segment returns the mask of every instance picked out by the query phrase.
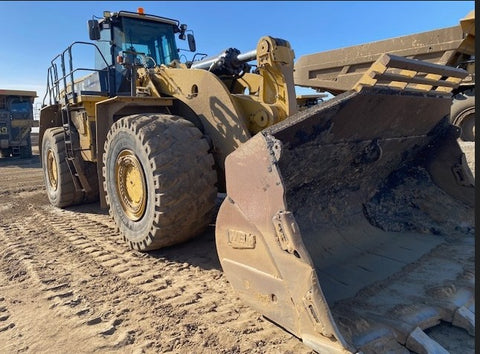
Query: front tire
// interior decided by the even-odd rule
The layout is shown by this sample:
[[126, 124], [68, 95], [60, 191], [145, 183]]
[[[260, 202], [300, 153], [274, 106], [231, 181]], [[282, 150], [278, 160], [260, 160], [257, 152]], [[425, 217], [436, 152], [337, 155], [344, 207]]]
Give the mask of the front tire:
[[76, 191], [66, 160], [64, 132], [62, 127], [48, 128], [43, 136], [42, 145], [42, 166], [47, 194], [49, 200], [52, 205], [62, 208], [80, 203], [83, 199], [83, 192]]
[[186, 241], [202, 232], [210, 223], [215, 205], [216, 193], [216, 173], [214, 169], [214, 161], [207, 141], [199, 130], [192, 123], [177, 116], [157, 114], [125, 116], [113, 124], [107, 136], [103, 161], [103, 174], [106, 199], [110, 212], [125, 240], [131, 248], [143, 251], [152, 250]]

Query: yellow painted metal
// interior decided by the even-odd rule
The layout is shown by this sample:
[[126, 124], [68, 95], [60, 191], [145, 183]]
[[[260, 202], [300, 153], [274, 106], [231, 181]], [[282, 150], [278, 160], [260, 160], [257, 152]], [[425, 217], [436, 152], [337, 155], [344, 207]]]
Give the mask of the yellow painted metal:
[[382, 86], [404, 90], [410, 90], [426, 92], [433, 91], [440, 93], [447, 93], [451, 92], [453, 88], [457, 87], [467, 74], [465, 71], [454, 68], [446, 68], [440, 73], [429, 63], [413, 59], [409, 59], [389, 54], [383, 54], [364, 74], [358, 81], [353, 89], [358, 92], [364, 87]]
[[247, 73], [238, 80], [238, 84], [249, 94], [237, 95], [233, 96], [234, 100], [240, 105], [250, 133], [254, 134], [266, 128], [283, 120], [297, 111], [297, 107], [293, 79], [293, 65], [294, 53], [288, 42], [276, 39], [267, 36], [260, 39], [257, 45], [257, 62], [258, 74]]
[[270, 37], [262, 37], [257, 46], [257, 64], [260, 75], [263, 79], [263, 85], [259, 93], [262, 102], [269, 104], [275, 104], [281, 108], [278, 113], [286, 116], [278, 118], [282, 120], [296, 112], [296, 106], [294, 85], [293, 76], [293, 65], [294, 53], [287, 41], [280, 43]]
[[96, 156], [95, 151], [92, 150], [92, 146], [95, 146], [94, 141], [96, 138], [94, 129], [96, 120], [96, 104], [108, 99], [108, 97], [95, 95], [79, 95], [75, 104], [71, 98], [69, 101], [72, 107], [71, 114], [72, 123], [74, 124], [79, 134], [80, 154], [85, 161], [96, 162]]
[[[415, 71], [409, 70], [399, 70], [398, 75], [399, 75], [406, 79], [403, 81], [395, 81], [390, 84], [390, 87], [394, 87], [399, 89], [402, 90], [406, 88], [408, 84], [408, 80], [415, 77], [417, 73]], [[439, 77], [436, 79], [440, 79], [440, 75]]]
[[466, 17], [459, 21], [462, 29], [464, 33], [464, 39], [460, 45], [459, 50], [460, 50], [471, 55], [475, 55], [475, 12], [473, 9]]
[[473, 10], [467, 14], [464, 18], [460, 20], [460, 24], [464, 33], [469, 34], [475, 36], [475, 10]]
[[39, 122], [35, 120], [27, 119], [16, 119], [11, 121], [11, 126], [14, 127], [37, 127], [39, 126]]
[[58, 174], [57, 163], [54, 152], [50, 149], [49, 149], [47, 153], [47, 169], [48, 181], [50, 188], [56, 191], [58, 187]]
[[[245, 121], [241, 113], [241, 107], [233, 98], [225, 84], [214, 74], [205, 70], [176, 68], [163, 66], [155, 68], [155, 74], [151, 75], [145, 71], [140, 70], [139, 77], [145, 81], [151, 81], [160, 93], [173, 96], [181, 101], [196, 113], [202, 121], [207, 135], [214, 141], [216, 154], [224, 167], [222, 159], [251, 137]], [[143, 82], [141, 86], [147, 86]]]
[[103, 101], [109, 98], [110, 97], [101, 96], [85, 95], [81, 95], [79, 96], [78, 97], [78, 102], [83, 106], [87, 113], [90, 121], [94, 121], [95, 117], [95, 107], [96, 103]]
[[147, 195], [145, 177], [141, 164], [133, 151], [127, 149], [120, 152], [116, 159], [115, 166], [115, 182], [121, 205], [126, 215], [133, 221], [137, 221], [141, 219], [145, 211], [147, 199]]
[[206, 132], [212, 139], [216, 148], [216, 153], [223, 157], [234, 151], [238, 146], [248, 140], [250, 136], [282, 120], [295, 113], [297, 109], [293, 79], [293, 65], [294, 53], [287, 41], [276, 39], [266, 36], [260, 39], [257, 45], [257, 62], [258, 74], [248, 73], [244, 74], [236, 83], [243, 93], [231, 92], [221, 78], [205, 70], [197, 69], [187, 69], [185, 65], [177, 63], [168, 67], [163, 65], [153, 70], [139, 69], [137, 86], [147, 89], [153, 96], [170, 95], [182, 101], [189, 107], [203, 120]]

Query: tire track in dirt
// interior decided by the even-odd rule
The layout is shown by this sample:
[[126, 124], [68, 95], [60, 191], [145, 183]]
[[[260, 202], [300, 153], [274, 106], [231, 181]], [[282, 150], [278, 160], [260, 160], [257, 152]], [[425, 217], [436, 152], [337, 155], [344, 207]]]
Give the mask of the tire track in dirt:
[[[70, 257], [70, 263], [72, 267], [65, 268], [60, 261], [64, 255], [50, 248], [48, 243], [42, 244], [34, 242], [35, 230], [30, 230], [19, 224], [14, 224], [0, 233], [1, 238], [7, 245], [11, 245], [9, 254], [20, 261], [23, 278], [9, 278], [18, 282], [26, 282], [31, 287], [36, 287], [39, 301], [47, 304], [49, 312], [62, 317], [66, 320], [66, 326], [79, 329], [83, 337], [89, 338], [113, 335], [117, 326], [123, 321], [113, 312], [106, 310], [94, 302], [95, 298], [82, 287], [87, 281], [82, 271], [90, 270], [87, 264], [77, 263], [75, 257]], [[103, 347], [113, 349], [124, 342], [128, 333], [121, 333], [117, 338], [117, 343], [110, 338], [103, 343]], [[103, 297], [111, 295], [109, 291], [100, 291], [96, 284], [91, 284], [97, 294]], [[4, 265], [9, 263], [2, 262], [2, 270], [4, 270]]]
[[[163, 351], [188, 346], [184, 338], [198, 331], [202, 337], [215, 337], [212, 342], [217, 343], [221, 340], [217, 334], [218, 329], [211, 330], [207, 327], [211, 323], [227, 326], [224, 337], [230, 333], [239, 334], [245, 338], [242, 347], [248, 344], [250, 350], [255, 350], [257, 346], [267, 345], [267, 341], [261, 341], [262, 334], [268, 333], [264, 326], [275, 332], [273, 337], [280, 337], [284, 340], [290, 337], [294, 346], [304, 347], [297, 340], [281, 331], [273, 325], [264, 321], [257, 313], [237, 302], [235, 308], [230, 301], [225, 301], [228, 285], [219, 269], [205, 271], [186, 262], [171, 261], [163, 257], [154, 257], [128, 249], [117, 233], [115, 226], [108, 216], [88, 213], [79, 213], [47, 207], [35, 218], [45, 220], [55, 234], [67, 238], [76, 249], [74, 253], [81, 253], [93, 259], [103, 269], [102, 274], [110, 272], [148, 296], [148, 301], [155, 301], [157, 309], [165, 318], [161, 322], [162, 333], [170, 340], [165, 345], [164, 340], [153, 340], [153, 345]], [[200, 320], [193, 324], [183, 319], [187, 313], [195, 313]], [[221, 283], [221, 287], [210, 288], [212, 278]], [[53, 209], [53, 213], [43, 211]], [[188, 246], [184, 247], [183, 251], [188, 251]], [[234, 350], [238, 345], [229, 348]], [[189, 283], [193, 286], [184, 286]]]
[[14, 327], [15, 323], [10, 321], [10, 313], [6, 305], [5, 298], [0, 293], [0, 332], [4, 332]]
[[[219, 267], [218, 260], [211, 262], [212, 253], [215, 257], [213, 238], [207, 241], [213, 249], [206, 255], [197, 255], [198, 264], [210, 264], [206, 269], [188, 262], [190, 255], [176, 256], [176, 252], [190, 252], [192, 246], [188, 245], [169, 250], [145, 254], [128, 249], [118, 234], [114, 224], [107, 215], [98, 214], [98, 205], [81, 206], [82, 212], [57, 209], [47, 205], [27, 207], [29, 216], [10, 224], [1, 234], [4, 243], [14, 250], [12, 257], [20, 260], [26, 274], [32, 283], [39, 286], [51, 310], [68, 320], [68, 327], [81, 328], [95, 338], [95, 348], [125, 348], [130, 345], [156, 351], [183, 351], [268, 352], [269, 348], [282, 351], [309, 352], [298, 340], [287, 334], [235, 299]], [[99, 337], [110, 337], [102, 344]]]

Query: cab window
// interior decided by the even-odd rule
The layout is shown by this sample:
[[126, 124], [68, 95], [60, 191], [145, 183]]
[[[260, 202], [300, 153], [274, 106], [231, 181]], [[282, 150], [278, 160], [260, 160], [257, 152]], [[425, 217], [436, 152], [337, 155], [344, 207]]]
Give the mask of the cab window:
[[[168, 64], [175, 59], [179, 59], [179, 57], [172, 25], [151, 21], [144, 21], [125, 17], [122, 20], [122, 33], [119, 33], [120, 37], [115, 39], [116, 44], [123, 51], [133, 51], [143, 54], [152, 58], [157, 65], [164, 64]], [[146, 62], [148, 66], [153, 66], [153, 63]]]
[[10, 103], [11, 112], [22, 113], [29, 113], [30, 111], [30, 102], [19, 99], [14, 99], [16, 100], [12, 100], [11, 105]]

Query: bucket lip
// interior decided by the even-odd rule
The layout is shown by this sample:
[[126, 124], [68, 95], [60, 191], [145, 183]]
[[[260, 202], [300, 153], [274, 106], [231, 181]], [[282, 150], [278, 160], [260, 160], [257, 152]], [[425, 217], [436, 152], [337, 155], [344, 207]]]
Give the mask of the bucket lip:
[[446, 94], [437, 92], [427, 92], [407, 90], [400, 90], [382, 86], [377, 86], [373, 87], [364, 87], [359, 91], [348, 91], [338, 95], [329, 100], [294, 114], [282, 121], [261, 131], [260, 133], [265, 136], [274, 135], [283, 130], [300, 122], [310, 118], [312, 115], [316, 115], [317, 113], [331, 109], [337, 110], [342, 107], [343, 103], [357, 96], [366, 95], [373, 96], [377, 95], [400, 96], [410, 96], [427, 98], [444, 99], [451, 100], [451, 93]]

